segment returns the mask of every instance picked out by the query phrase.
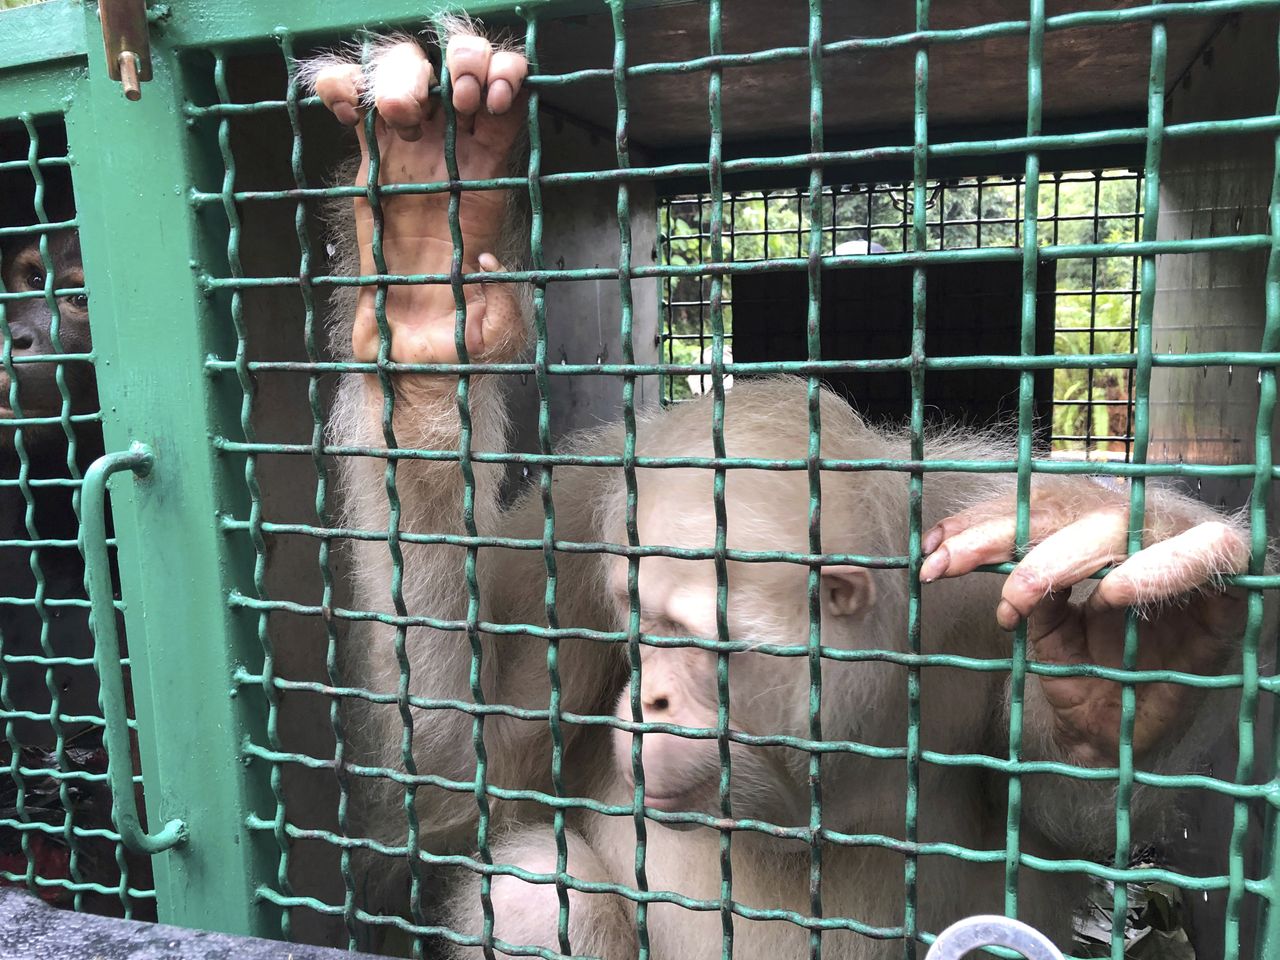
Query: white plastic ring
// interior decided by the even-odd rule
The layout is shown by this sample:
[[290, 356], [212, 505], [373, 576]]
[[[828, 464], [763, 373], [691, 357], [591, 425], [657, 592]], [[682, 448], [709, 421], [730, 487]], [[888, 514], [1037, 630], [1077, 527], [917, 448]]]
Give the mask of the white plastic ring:
[[996, 915], [977, 915], [959, 921], [946, 928], [937, 938], [926, 955], [925, 960], [959, 960], [974, 950], [994, 946], [1004, 947], [1016, 951], [1029, 960], [1064, 960], [1063, 955], [1049, 939], [1034, 928], [1020, 921]]

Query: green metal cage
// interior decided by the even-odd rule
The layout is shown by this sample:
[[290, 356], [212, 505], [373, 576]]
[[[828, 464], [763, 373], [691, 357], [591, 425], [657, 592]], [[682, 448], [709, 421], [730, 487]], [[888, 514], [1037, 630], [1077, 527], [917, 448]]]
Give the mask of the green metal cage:
[[[501, 276], [532, 285], [537, 349], [531, 361], [461, 367], [460, 406], [468, 410], [468, 374], [495, 371], [526, 392], [525, 452], [438, 450], [336, 448], [325, 435], [326, 404], [339, 378], [390, 368], [331, 359], [323, 330], [325, 302], [336, 286], [404, 280], [332, 274], [320, 224], [323, 203], [365, 191], [331, 184], [329, 173], [346, 151], [317, 101], [296, 86], [297, 59], [337, 41], [423, 24], [461, 4], [390, 1], [234, 4], [189, 0], [147, 8], [151, 75], [134, 102], [108, 74], [97, 3], [50, 0], [0, 13], [0, 134], [22, 148], [0, 166], [30, 183], [35, 221], [0, 225], [0, 236], [79, 231], [93, 319], [92, 354], [58, 352], [32, 362], [95, 365], [107, 457], [70, 478], [88, 581], [83, 597], [46, 597], [41, 552], [70, 546], [31, 529], [2, 547], [30, 551], [33, 587], [0, 598], [43, 617], [92, 605], [101, 708], [86, 717], [61, 708], [53, 670], [89, 665], [47, 643], [33, 654], [0, 647], [1, 798], [1, 881], [84, 908], [217, 931], [360, 946], [363, 929], [393, 930], [419, 956], [441, 938], [494, 952], [491, 906], [479, 936], [441, 926], [420, 870], [444, 862], [493, 877], [520, 875], [560, 890], [563, 944], [569, 890], [591, 887], [565, 869], [563, 810], [595, 801], [544, 793], [562, 855], [556, 872], [536, 877], [492, 858], [487, 802], [512, 793], [485, 781], [484, 718], [518, 710], [485, 702], [477, 679], [470, 699], [429, 705], [474, 717], [476, 779], [450, 782], [429, 770], [380, 771], [412, 794], [422, 783], [477, 796], [477, 855], [443, 857], [418, 849], [411, 813], [406, 847], [384, 852], [412, 863], [414, 887], [398, 915], [372, 915], [360, 907], [351, 853], [371, 847], [347, 822], [352, 772], [346, 763], [339, 701], [373, 695], [343, 683], [336, 652], [346, 626], [361, 619], [544, 639], [553, 697], [537, 716], [561, 744], [558, 658], [557, 555], [610, 548], [631, 558], [631, 624], [596, 639], [626, 648], [639, 689], [635, 417], [677, 379], [702, 377], [715, 397], [713, 473], [722, 518], [725, 472], [762, 463], [724, 456], [723, 407], [726, 378], [788, 372], [806, 378], [814, 412], [806, 458], [771, 467], [805, 472], [818, 516], [822, 471], [846, 466], [821, 459], [816, 398], [822, 380], [844, 374], [897, 379], [914, 436], [910, 459], [880, 466], [910, 477], [910, 554], [880, 561], [912, 572], [907, 654], [879, 652], [902, 668], [911, 708], [897, 756], [906, 763], [906, 817], [901, 837], [831, 837], [821, 823], [822, 733], [818, 604], [806, 643], [789, 653], [812, 663], [811, 737], [790, 744], [810, 756], [810, 910], [776, 912], [807, 931], [815, 958], [829, 929], [901, 941], [904, 957], [920, 956], [936, 934], [917, 921], [916, 870], [921, 856], [954, 856], [1003, 866], [1006, 913], [1017, 915], [1019, 867], [1084, 873], [1107, 885], [1108, 954], [1126, 956], [1125, 922], [1138, 891], [1160, 883], [1196, 907], [1199, 955], [1280, 959], [1275, 639], [1262, 630], [1275, 467], [1272, 446], [1280, 330], [1280, 113], [1277, 109], [1279, 0], [850, 3], [650, 0], [478, 0], [464, 7], [522, 38], [531, 63], [526, 174], [466, 185], [524, 191], [530, 203], [530, 263]], [[1147, 477], [1177, 477], [1217, 503], [1247, 506], [1253, 549], [1241, 672], [1222, 679], [1136, 674], [1137, 626], [1129, 619], [1119, 767], [1098, 771], [1024, 760], [1021, 693], [1037, 665], [1018, 632], [1007, 659], [967, 665], [1012, 677], [1008, 756], [937, 755], [920, 744], [921, 672], [947, 659], [920, 652], [921, 499], [930, 472], [994, 467], [929, 459], [924, 433], [930, 380], [957, 371], [1006, 372], [1016, 385], [1017, 457], [994, 466], [1016, 476], [1024, 541], [1032, 475], [1105, 474], [1131, 483], [1134, 549], [1140, 542]], [[447, 623], [401, 607], [395, 616], [354, 609], [331, 555], [345, 540], [385, 539], [397, 565], [401, 533], [339, 527], [329, 475], [339, 456], [381, 456], [396, 518], [395, 462], [411, 458], [501, 464], [540, 483], [547, 517], [540, 538], [439, 537], [468, 550], [469, 616]], [[1133, 764], [1134, 683], [1159, 679], [1239, 688], [1241, 712], [1211, 771], [1157, 776]], [[604, 465], [624, 475], [632, 506], [628, 544], [579, 544], [558, 538], [550, 483], [555, 467], [582, 462], [552, 445], [566, 429], [620, 415], [628, 444]], [[1021, 781], [1047, 771], [1115, 782], [1116, 851], [1110, 863], [1049, 861], [1023, 850]], [[932, 270], [1005, 263], [1020, 277], [1017, 321], [1004, 352], [933, 355], [925, 319]], [[919, 841], [916, 789], [921, 764], [986, 765], [1009, 778], [1005, 843], [984, 851]], [[909, 270], [908, 347], [887, 357], [824, 354], [822, 287], [836, 271]], [[1084, 371], [1092, 404], [1094, 371], [1119, 371], [1125, 385], [1123, 455], [1103, 464], [1036, 452], [1037, 404], [1060, 370]], [[830, 841], [881, 844], [902, 853], [906, 910], [897, 926], [878, 928], [822, 913], [821, 847]], [[728, 360], [727, 287], [742, 277], [803, 276], [803, 357]], [[1187, 791], [1200, 814], [1200, 858], [1174, 864], [1132, 860], [1129, 803], [1136, 784]], [[475, 564], [493, 546], [544, 554], [547, 625], [482, 623]], [[1133, 265], [1124, 289], [1072, 288], [1093, 301], [1082, 350], [1045, 348], [1038, 281], [1046, 262], [1088, 273], [1110, 259]], [[615, 889], [633, 905], [642, 950], [647, 906], [661, 901], [721, 914], [730, 957], [737, 904], [729, 867], [735, 833], [756, 828], [729, 815], [727, 765], [721, 776], [721, 897], [696, 903], [645, 884], [641, 768], [635, 806], [602, 811], [636, 820], [636, 882]], [[1044, 213], [1063, 175], [1120, 170], [1134, 190], [1124, 238], [1098, 230], [1098, 214], [1061, 238]], [[1011, 237], [955, 243], [955, 225], [929, 212], [937, 185], [984, 182], [1018, 185]], [[841, 184], [897, 184], [897, 244], [853, 256], [837, 252]], [[794, 244], [756, 259], [736, 255], [734, 204], [785, 193], [796, 212]], [[1097, 292], [1129, 303], [1122, 350], [1097, 347]], [[671, 303], [693, 285], [698, 355], [677, 357]], [[71, 220], [41, 210], [45, 177], [69, 169], [77, 203]], [[692, 195], [699, 210], [695, 245], [673, 258], [672, 209]], [[97, 730], [112, 761], [107, 771], [80, 764], [67, 729]], [[111, 786], [113, 822], [89, 825], [75, 790]], [[727, 627], [722, 608], [717, 651], [723, 711], [715, 736], [727, 761]], [[50, 705], [26, 707], [14, 676], [35, 667]], [[1, 362], [12, 378], [13, 342], [2, 309], [27, 294], [0, 291]], [[34, 760], [21, 732], [33, 720], [47, 727], [48, 745]], [[30, 428], [15, 394], [3, 430]], [[497, 944], [498, 952], [555, 958], [552, 950]], [[571, 205], [609, 212], [604, 221], [575, 220]], [[66, 861], [44, 858], [38, 838], [54, 838]], [[0, 477], [26, 497], [40, 478]], [[115, 864], [86, 880], [92, 855]], [[1094, 444], [1094, 426], [1060, 439]], [[415, 277], [456, 287], [464, 277]], [[815, 523], [809, 556], [823, 552]]]

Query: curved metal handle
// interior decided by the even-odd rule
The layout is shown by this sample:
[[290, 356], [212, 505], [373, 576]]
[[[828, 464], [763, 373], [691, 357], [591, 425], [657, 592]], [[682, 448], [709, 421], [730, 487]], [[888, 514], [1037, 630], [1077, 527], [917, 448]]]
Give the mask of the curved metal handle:
[[1010, 948], [1030, 960], [1063, 960], [1063, 955], [1049, 939], [1034, 928], [1020, 921], [996, 915], [977, 915], [956, 922], [940, 933], [926, 955], [925, 960], [958, 960], [974, 950], [994, 946]]
[[95, 659], [105, 726], [104, 737], [108, 760], [108, 779], [112, 793], [113, 817], [123, 843], [129, 850], [142, 854], [154, 854], [182, 844], [188, 839], [187, 825], [181, 820], [170, 820], [160, 831], [150, 834], [141, 829], [134, 792], [125, 691], [106, 538], [106, 486], [111, 474], [127, 470], [146, 477], [154, 462], [154, 455], [147, 445], [135, 442], [127, 452], [111, 453], [98, 458], [85, 474], [82, 490], [82, 517], [80, 543], [86, 566], [86, 582], [90, 603], [90, 624], [94, 639]]

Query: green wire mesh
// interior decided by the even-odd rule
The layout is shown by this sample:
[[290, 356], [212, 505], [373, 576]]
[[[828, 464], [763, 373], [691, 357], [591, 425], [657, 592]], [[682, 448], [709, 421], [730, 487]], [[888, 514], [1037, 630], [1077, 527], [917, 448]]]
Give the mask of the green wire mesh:
[[[526, 173], [480, 181], [459, 181], [445, 74], [448, 183], [381, 185], [375, 145], [368, 187], [312, 186], [304, 172], [303, 131], [320, 105], [296, 92], [294, 60], [308, 49], [283, 29], [276, 35], [288, 87], [280, 99], [237, 101], [228, 82], [237, 50], [212, 51], [213, 101], [186, 104], [188, 118], [216, 120], [223, 173], [220, 189], [191, 189], [193, 207], [222, 213], [229, 229], [226, 272], [199, 264], [199, 281], [209, 294], [226, 294], [238, 349], [205, 362], [209, 375], [235, 375], [243, 389], [239, 434], [214, 436], [216, 449], [245, 456], [249, 513], [219, 520], [228, 533], [248, 537], [256, 553], [253, 595], [234, 593], [227, 602], [256, 620], [263, 665], [242, 667], [235, 681], [266, 693], [267, 737], [245, 744], [246, 757], [270, 770], [271, 796], [247, 821], [278, 847], [276, 878], [257, 895], [283, 909], [282, 936], [307, 912], [337, 919], [353, 947], [366, 926], [394, 929], [424, 956], [438, 939], [521, 956], [571, 956], [569, 891], [614, 892], [631, 902], [641, 957], [648, 957], [648, 905], [667, 902], [720, 915], [724, 956], [734, 953], [734, 918], [778, 919], [807, 929], [811, 957], [822, 956], [824, 930], [901, 940], [905, 957], [920, 956], [938, 931], [921, 928], [916, 871], [920, 856], [946, 856], [1003, 866], [1005, 910], [1017, 914], [1019, 869], [1081, 874], [1113, 883], [1111, 954], [1122, 957], [1130, 884], [1166, 882], [1189, 894], [1225, 892], [1224, 956], [1239, 957], [1245, 899], [1279, 900], [1275, 878], [1247, 876], [1245, 841], [1250, 811], [1275, 804], [1275, 782], [1259, 782], [1265, 763], [1251, 749], [1259, 708], [1280, 686], [1263, 664], [1262, 591], [1280, 585], [1264, 568], [1277, 348], [1280, 279], [1275, 232], [1160, 239], [1158, 224], [1162, 150], [1172, 141], [1280, 132], [1277, 116], [1165, 123], [1167, 19], [1280, 7], [1275, 2], [1201, 2], [1047, 15], [1043, 0], [1031, 0], [1022, 20], [934, 30], [928, 0], [916, 0], [914, 31], [893, 37], [828, 38], [820, 0], [809, 0], [805, 45], [725, 53], [720, 0], [691, 9], [706, 17], [708, 52], [696, 61], [636, 64], [629, 56], [626, 3], [610, 0], [600, 5], [613, 27], [609, 66], [558, 74], [540, 72], [539, 45], [560, 23], [517, 7], [531, 68]], [[1249, 479], [1253, 564], [1237, 582], [1251, 589], [1241, 671], [1218, 678], [1136, 668], [1136, 630], [1130, 619], [1123, 668], [1047, 665], [1029, 659], [1023, 629], [1005, 658], [990, 660], [921, 652], [921, 507], [930, 473], [941, 471], [1016, 474], [1023, 543], [1033, 474], [1102, 474], [1132, 482], [1132, 548], [1140, 542], [1146, 477]], [[751, 648], [809, 662], [809, 731], [803, 739], [728, 728], [728, 656], [747, 647], [727, 629], [727, 563], [787, 561], [809, 567], [809, 632], [802, 642]], [[719, 816], [644, 814], [641, 737], [666, 727], [642, 721], [638, 665], [642, 644], [696, 646], [716, 653], [719, 706], [715, 727], [679, 732], [715, 742], [720, 756]], [[488, 277], [531, 284], [536, 345], [531, 360], [490, 365], [468, 362], [463, 341], [464, 286], [480, 279], [462, 273], [458, 203], [460, 188], [520, 190], [530, 207], [528, 266]], [[1211, 252], [1268, 251], [1267, 324], [1257, 350], [1157, 353], [1152, 341], [1157, 256]], [[1043, 132], [1044, 41], [1048, 32], [1136, 23], [1150, 29], [1146, 122], [1069, 134]], [[1229, 365], [1259, 372], [1254, 463], [1148, 463], [1153, 369]], [[1233, 779], [1194, 773], [1161, 774], [1135, 769], [1132, 751], [1135, 683], [1157, 681], [1241, 691], [1239, 766]], [[1027, 40], [1025, 133], [987, 139], [933, 140], [930, 124], [930, 54], [936, 47], [1006, 36]], [[1023, 759], [1022, 701], [1029, 676], [1102, 676], [1125, 685], [1120, 758], [1113, 770]], [[1122, 372], [1134, 403], [1127, 462], [1090, 463], [1039, 456], [1033, 448], [1035, 372], [1048, 369]], [[932, 266], [1015, 263], [1022, 273], [1019, 349], [1006, 355], [930, 356], [925, 319]], [[1017, 454], [1007, 461], [930, 460], [924, 441], [925, 384], [932, 371], [1013, 370], [1019, 374]], [[1217, 793], [1234, 804], [1227, 873], [1210, 876], [1130, 863], [1130, 797], [1136, 784]], [[894, 49], [914, 51], [911, 142], [828, 150], [823, 97], [833, 75], [823, 65], [845, 54]], [[822, 356], [821, 283], [829, 270], [872, 270], [892, 264], [912, 269], [911, 345], [907, 355], [877, 360]], [[842, 460], [821, 456], [818, 398], [823, 375], [852, 371], [908, 379], [912, 449], [903, 461]], [[1091, 319], [1096, 316], [1098, 262], [1111, 257], [1137, 265], [1120, 296], [1133, 307], [1117, 349], [1091, 350], [1050, 356], [1037, 352], [1037, 269], [1042, 259], [1066, 263], [1093, 277]], [[1110, 863], [1032, 855], [1023, 847], [1021, 779], [1042, 773], [1116, 784], [1116, 850]], [[1012, 678], [1009, 741], [1005, 756], [940, 754], [920, 743], [921, 673], [932, 666], [1005, 673]], [[906, 651], [829, 649], [820, 645], [819, 565], [845, 562], [910, 571]], [[723, 103], [729, 67], [788, 62], [807, 68], [806, 143], [786, 156], [725, 157]], [[893, 470], [908, 476], [910, 536], [905, 556], [861, 557], [826, 553], [821, 538], [821, 473]], [[810, 443], [803, 459], [727, 457], [723, 432], [727, 378], [787, 372], [807, 379]], [[823, 661], [893, 663], [904, 669], [909, 719], [900, 747], [825, 741], [820, 717]], [[1004, 844], [988, 850], [918, 840], [920, 765], [989, 769], [1009, 781]], [[808, 552], [728, 550], [724, 479], [734, 469], [805, 470], [810, 492]], [[929, 215], [939, 161], [1021, 155], [1009, 240], [950, 244]], [[787, 271], [807, 277], [805, 359], [732, 362], [729, 286], [734, 277]], [[824, 826], [823, 757], [840, 751], [904, 762], [906, 803], [902, 837], [839, 833]], [[706, 78], [706, 159], [635, 162], [628, 127], [632, 82], [690, 73]], [[1097, 202], [1084, 230], [1060, 232], [1057, 211], [1063, 176], [1046, 166], [1046, 156], [1064, 148], [1119, 146], [1142, 151], [1123, 238], [1101, 231]], [[648, 555], [714, 560], [718, 574], [716, 636], [660, 639], [640, 632], [638, 562]], [[910, 164], [898, 243], [885, 252], [837, 255], [839, 197], [825, 178], [828, 167], [888, 159]], [[712, 397], [712, 458], [652, 458], [636, 454], [637, 382], [651, 376], [702, 376]], [[712, 470], [716, 544], [704, 550], [648, 546], [638, 536], [636, 470], [688, 468]], [[809, 823], [791, 829], [733, 817], [730, 744], [785, 745], [808, 754]], [[836, 844], [882, 847], [902, 854], [905, 906], [901, 921], [885, 928], [825, 912], [823, 851]], [[592, 81], [611, 84], [614, 104], [613, 163], [596, 169], [546, 173], [544, 93]], [[449, 194], [455, 260], [449, 274], [389, 275], [382, 253], [382, 200], [406, 192]], [[571, 268], [547, 262], [544, 190], [589, 185], [615, 187], [618, 262]], [[458, 365], [392, 363], [385, 307], [388, 287], [406, 283], [450, 284], [457, 309]], [[808, 911], [762, 910], [734, 900], [733, 834], [751, 831], [800, 840], [808, 849]], [[554, 358], [549, 347], [547, 290], [563, 283], [617, 285], [622, 358], [586, 363]], [[551, 386], [557, 377], [613, 377], [619, 384], [624, 443], [618, 456], [555, 452]], [[618, 470], [626, 496], [626, 543], [576, 542], [557, 536], [554, 469], [578, 465]], [[645, 867], [650, 821], [699, 823], [719, 831], [719, 896], [703, 901], [652, 888]], [[557, 560], [564, 553], [627, 557], [630, 616], [616, 631], [588, 630], [559, 621]], [[559, 643], [570, 638], [618, 644], [630, 658], [630, 721], [564, 711]], [[629, 730], [635, 790], [620, 806], [568, 795], [564, 784], [565, 723]], [[421, 451], [400, 446], [395, 435], [393, 374], [412, 371], [458, 373], [459, 448]], [[537, 390], [536, 453], [473, 449], [471, 375], [531, 378]], [[700, 180], [697, 254], [646, 265], [633, 248], [640, 184], [684, 182]], [[484, 621], [476, 563], [494, 548], [538, 551], [543, 557], [545, 625]], [[643, 283], [696, 285], [700, 313], [697, 358], [662, 357], [637, 361], [635, 289]], [[772, 178], [797, 206], [794, 247], [759, 260], [735, 256], [732, 175]], [[552, 739], [551, 793], [502, 787], [488, 781], [484, 721], [494, 715], [546, 723]], [[551, 694], [545, 710], [484, 701], [480, 634], [544, 640]], [[565, 816], [575, 808], [633, 820], [635, 876], [626, 884], [585, 881], [569, 872]], [[397, 465], [413, 460], [457, 463], [466, 482], [461, 535], [403, 530]], [[347, 278], [318, 270], [313, 221], [320, 201], [365, 195], [374, 214], [374, 274]], [[475, 525], [475, 467], [485, 463], [525, 470], [537, 486], [544, 517], [540, 535], [518, 538], [482, 534]], [[466, 614], [452, 619], [410, 610], [403, 595], [405, 544], [443, 544], [465, 549]], [[558, 894], [558, 951], [496, 941], [490, 882], [499, 875], [552, 885]], [[430, 700], [413, 694], [404, 642], [417, 625], [463, 634], [471, 644], [470, 699]], [[319, 329], [320, 301], [336, 287], [375, 286], [381, 352], [373, 364], [327, 360]], [[494, 860], [491, 802], [531, 798], [548, 809], [555, 838], [556, 869], [542, 874]], [[352, 687], [340, 675], [336, 653], [343, 623], [377, 621], [394, 627], [401, 671], [394, 697]], [[324, 437], [325, 384], [357, 373], [378, 375], [384, 447], [337, 446]], [[389, 519], [386, 529], [360, 530], [336, 524], [328, 479], [333, 457], [383, 460]], [[346, 762], [341, 700], [393, 703], [402, 717], [401, 770], [359, 767]], [[476, 854], [443, 856], [420, 849], [416, 792], [426, 785], [476, 797]], [[332, 548], [350, 538], [387, 544], [393, 613], [346, 606], [331, 566]], [[470, 715], [475, 777], [455, 780], [414, 765], [415, 716], [436, 709]], [[240, 218], [257, 205], [288, 205], [298, 245], [298, 270], [265, 276], [245, 272]], [[305, 360], [253, 358], [244, 298], [295, 293], [303, 316]], [[405, 843], [389, 847], [353, 834], [348, 816], [352, 777], [383, 777], [404, 790]], [[255, 389], [270, 376], [303, 381], [311, 422], [307, 443], [259, 440], [253, 420]], [[274, 519], [265, 508], [258, 462], [265, 458], [309, 458], [317, 478], [312, 520]], [[290, 140], [290, 183], [244, 186], [246, 155], [236, 152], [233, 132], [284, 117]], [[322, 597], [317, 603], [267, 593], [270, 543], [288, 536], [316, 542]], [[466, 934], [436, 922], [427, 876], [435, 866], [463, 867], [480, 875], [481, 930]], [[363, 909], [351, 854], [370, 849], [411, 864], [409, 894], [398, 915]], [[324, 679], [294, 677], [278, 669], [274, 624], [283, 616], [316, 621], [325, 641]], [[292, 748], [279, 720], [289, 696], [326, 700], [335, 749], [323, 757]], [[331, 775], [336, 781], [336, 829], [313, 826], [287, 785], [290, 768]], [[336, 854], [333, 896], [301, 882], [291, 860], [300, 841], [322, 844]]]
[[[63, 346], [59, 298], [86, 295], [86, 289], [58, 281], [50, 243], [78, 227], [74, 215], [60, 216], [66, 187], [49, 177], [65, 174], [75, 162], [65, 147], [59, 119], [22, 114], [17, 126], [0, 128], [8, 158], [17, 146], [21, 159], [0, 159], [0, 173], [10, 206], [30, 208], [0, 227], [0, 244], [20, 246], [37, 239], [44, 280], [42, 291], [6, 291], [0, 280], [0, 363], [7, 381], [4, 403], [11, 411], [0, 423], [16, 459], [16, 473], [0, 477], [4, 510], [18, 510], [23, 533], [0, 541], [8, 572], [25, 556], [30, 570], [30, 591], [19, 575], [0, 586], [0, 730], [0, 884], [23, 887], [51, 903], [73, 909], [154, 918], [156, 896], [147, 862], [129, 857], [112, 823], [103, 738], [104, 721], [98, 707], [85, 584], [62, 582], [60, 559], [79, 549], [77, 540], [39, 529], [52, 520], [47, 506], [50, 494], [67, 493], [62, 507], [79, 527], [82, 460], [76, 428], [101, 422], [99, 411], [74, 410], [67, 366], [94, 362], [95, 357]], [[18, 356], [5, 308], [35, 298], [45, 301], [52, 315], [51, 354]], [[27, 415], [16, 371], [19, 364], [54, 365], [61, 410], [55, 415]], [[31, 461], [29, 434], [34, 427], [61, 427], [65, 475], [48, 475]], [[67, 697], [73, 685], [80, 695]], [[32, 650], [32, 630], [39, 640]]]

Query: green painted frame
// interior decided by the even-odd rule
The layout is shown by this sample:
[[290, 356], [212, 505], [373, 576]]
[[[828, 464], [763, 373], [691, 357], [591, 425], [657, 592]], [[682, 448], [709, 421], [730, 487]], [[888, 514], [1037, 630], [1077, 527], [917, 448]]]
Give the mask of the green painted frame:
[[[269, 790], [241, 761], [241, 744], [263, 721], [265, 711], [250, 694], [228, 697], [233, 669], [260, 656], [255, 634], [224, 600], [253, 567], [214, 523], [217, 511], [244, 498], [235, 456], [215, 455], [206, 438], [213, 423], [236, 429], [238, 400], [198, 373], [204, 357], [217, 345], [218, 324], [208, 321], [217, 304], [202, 294], [189, 266], [197, 256], [217, 263], [216, 224], [204, 223], [186, 200], [186, 185], [217, 153], [209, 131], [189, 128], [180, 111], [186, 83], [171, 47], [156, 45], [156, 75], [139, 104], [129, 104], [106, 74], [95, 7], [71, 0], [55, 0], [0, 15], [0, 116], [63, 116], [72, 158], [87, 287], [93, 294], [94, 349], [107, 450], [126, 451], [135, 440], [148, 442], [157, 452], [154, 473], [144, 481], [115, 481], [112, 499], [149, 823], [185, 820], [203, 840], [169, 850], [153, 859], [160, 919], [185, 926], [249, 934], [278, 931], [274, 908], [254, 896], [275, 866], [244, 821]], [[155, 267], [143, 278], [134, 267], [140, 256]], [[57, 53], [41, 60], [32, 54], [52, 46]], [[181, 544], [181, 549], [147, 549], [156, 543]], [[191, 720], [181, 725], [166, 719], [185, 713]], [[155, 200], [139, 205], [130, 195]], [[129, 224], [125, 235], [111, 225]]]

